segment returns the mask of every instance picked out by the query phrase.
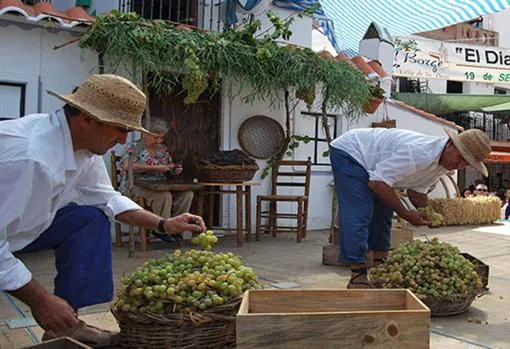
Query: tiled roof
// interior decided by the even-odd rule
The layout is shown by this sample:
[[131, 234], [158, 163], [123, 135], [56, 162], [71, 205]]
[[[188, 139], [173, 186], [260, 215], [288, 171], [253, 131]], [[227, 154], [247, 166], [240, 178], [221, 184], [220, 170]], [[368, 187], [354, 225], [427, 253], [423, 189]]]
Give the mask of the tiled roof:
[[[379, 62], [374, 60], [370, 60], [361, 56], [356, 56], [351, 59], [344, 55], [340, 54], [335, 57], [336, 60], [343, 61], [349, 64], [362, 72], [366, 76], [371, 79], [380, 79], [390, 76], [383, 68]], [[392, 104], [403, 109], [405, 109], [417, 115], [430, 120], [456, 129], [461, 132], [465, 129], [451, 121], [448, 121], [434, 114], [429, 113], [400, 101], [389, 99], [387, 101]]]
[[44, 20], [51, 21], [60, 27], [68, 29], [80, 25], [86, 25], [95, 19], [94, 17], [89, 15], [82, 7], [74, 7], [64, 11], [57, 11], [50, 2], [40, 2], [34, 5], [26, 5], [21, 2], [21, 0], [0, 0], [0, 16], [7, 14], [24, 16], [27, 21], [36, 23]]

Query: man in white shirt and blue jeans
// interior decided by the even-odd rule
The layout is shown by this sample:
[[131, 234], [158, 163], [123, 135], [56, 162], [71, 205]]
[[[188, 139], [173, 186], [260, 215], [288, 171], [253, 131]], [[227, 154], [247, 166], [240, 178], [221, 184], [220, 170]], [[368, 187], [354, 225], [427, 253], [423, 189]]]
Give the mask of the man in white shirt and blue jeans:
[[[133, 83], [117, 75], [91, 75], [72, 95], [64, 96], [47, 91], [66, 102], [64, 108], [49, 114], [34, 114], [0, 124], [0, 289], [13, 295], [28, 305], [35, 319], [45, 331], [43, 340], [64, 336], [69, 336], [96, 347], [103, 347], [117, 344], [119, 336], [88, 325], [78, 319], [77, 310], [82, 307], [111, 301], [113, 292], [110, 218], [128, 224], [142, 226], [169, 234], [191, 231], [196, 233], [206, 230], [202, 218], [187, 213], [167, 220], [145, 210], [113, 189], [101, 155], [117, 144], [124, 144], [129, 131], [147, 132], [141, 125], [141, 118], [145, 108], [146, 97]], [[31, 252], [54, 249], [57, 273], [53, 295], [36, 282], [31, 273], [12, 252]]]
[[471, 129], [458, 134], [448, 132], [449, 138], [430, 136], [407, 130], [397, 129], [371, 128], [373, 129], [352, 129], [333, 141], [330, 157], [334, 176], [339, 209], [340, 252], [339, 261], [349, 265], [351, 272], [351, 278], [347, 288], [367, 288], [371, 286], [368, 279], [366, 255], [368, 251], [373, 251], [374, 263], [380, 263], [387, 254], [390, 245], [392, 217], [395, 212], [401, 217], [416, 226], [430, 225], [421, 213], [406, 209], [397, 196], [395, 190], [406, 190], [410, 200], [417, 208], [428, 206], [428, 189], [437, 182], [441, 176], [451, 171], [461, 169], [469, 165], [473, 166], [485, 176], [489, 175], [483, 162], [489, 155], [491, 150], [490, 141], [485, 133], [476, 129]]

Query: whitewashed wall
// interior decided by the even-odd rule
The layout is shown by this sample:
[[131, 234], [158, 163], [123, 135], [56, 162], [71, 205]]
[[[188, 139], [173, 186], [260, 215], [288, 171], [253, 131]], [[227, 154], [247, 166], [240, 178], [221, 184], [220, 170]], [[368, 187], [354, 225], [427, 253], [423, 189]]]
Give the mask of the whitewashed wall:
[[69, 32], [52, 30], [51, 32], [41, 27], [28, 27], [24, 24], [22, 28], [18, 25], [3, 21], [0, 33], [0, 44], [2, 53], [0, 55], [0, 81], [12, 82], [26, 84], [25, 114], [41, 112], [48, 112], [63, 105], [57, 98], [50, 96], [46, 93], [47, 89], [66, 94], [71, 92], [73, 88], [81, 83], [97, 67], [97, 55], [90, 51], [82, 50], [76, 45], [69, 45], [54, 51], [53, 47], [67, 42], [75, 38]]

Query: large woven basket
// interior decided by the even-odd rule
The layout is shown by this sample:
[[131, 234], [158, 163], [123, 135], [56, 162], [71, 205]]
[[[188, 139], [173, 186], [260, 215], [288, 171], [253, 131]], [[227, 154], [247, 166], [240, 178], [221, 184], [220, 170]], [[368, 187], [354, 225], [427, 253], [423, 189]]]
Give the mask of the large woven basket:
[[445, 298], [435, 298], [429, 297], [423, 300], [422, 301], [429, 307], [431, 311], [431, 315], [436, 317], [456, 315], [466, 312], [470, 307], [477, 295], [477, 292], [472, 292], [466, 295], [458, 295], [453, 298], [443, 297]]
[[258, 165], [224, 165], [224, 166], [209, 164], [198, 164], [197, 167], [200, 173], [200, 178], [202, 182], [210, 182], [229, 183], [227, 182], [235, 183], [239, 183], [251, 180], [254, 176], [259, 167]]
[[238, 140], [241, 147], [246, 153], [255, 158], [260, 159], [268, 159], [275, 156], [280, 153], [285, 145], [285, 131], [279, 122], [272, 118], [261, 115], [257, 115], [251, 117], [243, 122], [238, 131]]
[[112, 306], [111, 310], [118, 322], [121, 332], [122, 348], [137, 349], [220, 349], [235, 347], [236, 337], [236, 326], [235, 318], [241, 302], [241, 296], [223, 305], [205, 312], [186, 314], [173, 314], [163, 315], [148, 313], [133, 313], [121, 311]]

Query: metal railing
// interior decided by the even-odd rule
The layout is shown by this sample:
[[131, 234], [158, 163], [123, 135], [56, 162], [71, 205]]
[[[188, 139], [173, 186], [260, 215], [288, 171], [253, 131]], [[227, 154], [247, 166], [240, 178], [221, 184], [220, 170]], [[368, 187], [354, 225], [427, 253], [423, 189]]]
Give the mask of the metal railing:
[[442, 115], [443, 118], [453, 122], [467, 130], [468, 129], [475, 128], [480, 129], [486, 133], [492, 141], [510, 141], [510, 117], [505, 115], [495, 113], [475, 112], [463, 112], [461, 113]]
[[137, 12], [142, 18], [154, 20], [158, 19], [185, 24], [209, 31], [223, 31], [226, 27], [227, 10], [230, 0], [119, 0], [119, 12]]
[[34, 5], [41, 2], [46, 2], [51, 3], [51, 0], [22, 0], [22, 3], [26, 5]]

